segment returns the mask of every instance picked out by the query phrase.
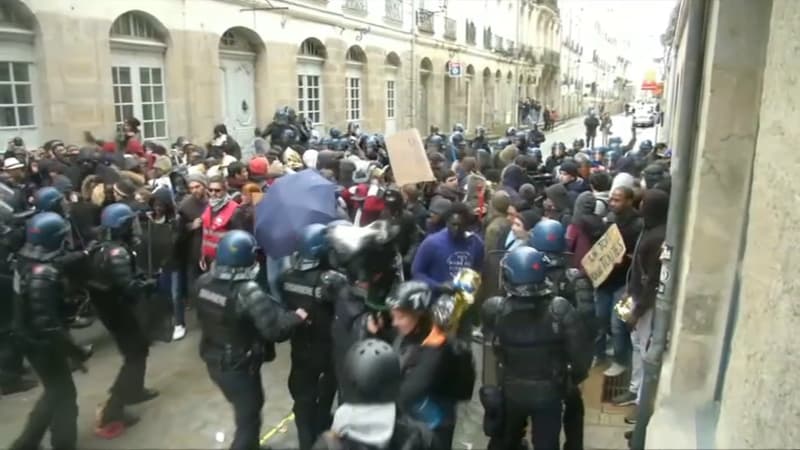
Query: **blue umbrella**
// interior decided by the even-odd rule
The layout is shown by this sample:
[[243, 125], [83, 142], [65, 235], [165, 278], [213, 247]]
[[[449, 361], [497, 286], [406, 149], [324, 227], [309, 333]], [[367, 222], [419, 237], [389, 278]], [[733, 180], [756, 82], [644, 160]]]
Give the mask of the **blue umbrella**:
[[282, 177], [271, 186], [261, 202], [256, 206], [255, 223], [255, 236], [258, 243], [271, 258], [278, 258], [290, 255], [297, 249], [298, 235], [305, 226], [315, 223], [327, 224], [337, 218], [335, 191], [337, 187], [313, 170], [308, 169]]

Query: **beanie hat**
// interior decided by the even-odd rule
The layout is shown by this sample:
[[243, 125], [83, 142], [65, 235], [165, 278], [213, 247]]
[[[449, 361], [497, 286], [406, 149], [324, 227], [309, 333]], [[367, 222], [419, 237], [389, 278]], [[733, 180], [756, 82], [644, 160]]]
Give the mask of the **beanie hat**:
[[114, 184], [113, 189], [115, 193], [121, 197], [126, 198], [132, 198], [136, 190], [136, 186], [129, 180], [124, 178]]
[[258, 156], [250, 160], [248, 166], [248, 170], [251, 176], [257, 176], [264, 177], [268, 172], [270, 165], [266, 157]]
[[559, 169], [562, 172], [564, 172], [574, 177], [578, 177], [579, 175], [578, 171], [578, 167], [576, 163], [572, 161], [566, 161], [562, 163]]
[[159, 169], [163, 174], [169, 173], [172, 169], [172, 163], [169, 157], [165, 156], [157, 156], [153, 164], [153, 167]]
[[189, 173], [186, 177], [187, 185], [193, 182], [199, 183], [205, 187], [209, 186], [208, 185], [208, 179], [204, 174], [197, 172], [193, 173]]

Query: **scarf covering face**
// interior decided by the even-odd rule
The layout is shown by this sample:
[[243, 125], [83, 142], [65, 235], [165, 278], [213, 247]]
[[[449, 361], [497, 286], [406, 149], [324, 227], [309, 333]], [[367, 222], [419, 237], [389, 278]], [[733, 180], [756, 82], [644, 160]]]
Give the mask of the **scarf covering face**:
[[218, 213], [231, 199], [230, 195], [226, 194], [224, 197], [218, 198], [213, 198], [209, 199], [209, 205], [214, 213]]

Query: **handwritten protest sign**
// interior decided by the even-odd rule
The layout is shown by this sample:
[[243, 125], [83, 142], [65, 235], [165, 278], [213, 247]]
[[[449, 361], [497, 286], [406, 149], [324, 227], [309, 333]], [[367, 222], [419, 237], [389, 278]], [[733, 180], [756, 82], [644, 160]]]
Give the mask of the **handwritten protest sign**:
[[595, 243], [587, 254], [582, 258], [581, 262], [587, 275], [591, 280], [594, 287], [598, 286], [605, 281], [612, 271], [615, 265], [622, 260], [626, 252], [625, 244], [622, 236], [616, 224], [612, 224], [600, 239]]
[[394, 134], [386, 139], [387, 149], [393, 174], [397, 185], [400, 186], [422, 182], [435, 181], [435, 178], [430, 166], [422, 141], [421, 137], [417, 129], [409, 129]]

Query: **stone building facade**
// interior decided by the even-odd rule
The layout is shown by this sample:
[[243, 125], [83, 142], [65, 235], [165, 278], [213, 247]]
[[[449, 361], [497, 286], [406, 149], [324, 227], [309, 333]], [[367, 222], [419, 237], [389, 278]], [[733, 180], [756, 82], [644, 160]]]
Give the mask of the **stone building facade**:
[[3, 0], [0, 4], [0, 139], [21, 135], [31, 147], [53, 137], [73, 142], [81, 141], [84, 130], [109, 139], [118, 124], [131, 115], [140, 119], [144, 138], [167, 143], [182, 135], [204, 143], [216, 123], [224, 123], [240, 141], [249, 142], [256, 128], [266, 126], [278, 106], [289, 105], [311, 118], [320, 132], [355, 120], [366, 130], [391, 132], [413, 126], [425, 130], [434, 123], [447, 130], [455, 122], [497, 129], [516, 122], [519, 98], [557, 96], [559, 31], [558, 7], [553, 0], [400, 0], [162, 0], [64, 1], [42, 0]]
[[[800, 35], [800, 2], [793, 0], [682, 0], [675, 29], [670, 34], [669, 70], [664, 107], [668, 140], [673, 149], [673, 180], [687, 178], [682, 190], [686, 199], [672, 208], [669, 226], [681, 230], [669, 249], [675, 270], [662, 270], [661, 280], [672, 285], [670, 301], [657, 304], [656, 314], [671, 314], [669, 346], [661, 368], [654, 413], [647, 428], [646, 448], [796, 448], [800, 438], [796, 415], [800, 407], [798, 372], [800, 368], [796, 338], [800, 297], [798, 245], [800, 238], [798, 223], [796, 170], [800, 165], [800, 157], [794, 149], [800, 133], [794, 123], [800, 101], [798, 46]], [[683, 211], [684, 221], [672, 223], [677, 210]], [[674, 181], [672, 196], [678, 195]]]

